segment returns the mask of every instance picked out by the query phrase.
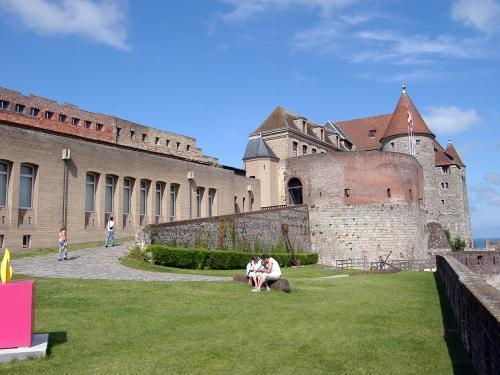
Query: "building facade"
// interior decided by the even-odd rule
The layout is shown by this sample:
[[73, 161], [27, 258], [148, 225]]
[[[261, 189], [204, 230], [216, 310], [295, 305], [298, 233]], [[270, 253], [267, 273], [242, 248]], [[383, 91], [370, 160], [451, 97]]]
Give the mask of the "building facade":
[[0, 246], [15, 250], [53, 246], [57, 243], [57, 233], [62, 223], [67, 226], [70, 243], [94, 241], [104, 238], [105, 225], [110, 216], [114, 216], [116, 234], [121, 237], [134, 236], [137, 228], [148, 223], [157, 223], [206, 217], [260, 209], [260, 184], [258, 180], [245, 177], [244, 171], [220, 165], [215, 158], [204, 156], [193, 138], [158, 130], [110, 116], [84, 111], [72, 105], [60, 105], [52, 101], [34, 96], [24, 96], [14, 91], [0, 88]]

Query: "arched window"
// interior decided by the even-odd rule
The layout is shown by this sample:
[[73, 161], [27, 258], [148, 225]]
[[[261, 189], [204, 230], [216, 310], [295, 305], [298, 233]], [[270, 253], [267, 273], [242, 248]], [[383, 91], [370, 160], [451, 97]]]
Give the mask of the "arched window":
[[290, 199], [290, 203], [295, 204], [303, 204], [302, 184], [300, 180], [297, 178], [293, 178], [289, 180], [288, 185], [288, 190]]

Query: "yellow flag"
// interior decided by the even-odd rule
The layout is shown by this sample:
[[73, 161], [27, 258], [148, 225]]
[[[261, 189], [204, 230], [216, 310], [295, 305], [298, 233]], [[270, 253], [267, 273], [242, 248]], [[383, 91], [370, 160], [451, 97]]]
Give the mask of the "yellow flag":
[[8, 249], [6, 247], [4, 254], [2, 262], [0, 268], [0, 275], [2, 283], [5, 284], [9, 282], [12, 276], [13, 270], [12, 272], [12, 268], [10, 265], [10, 253]]

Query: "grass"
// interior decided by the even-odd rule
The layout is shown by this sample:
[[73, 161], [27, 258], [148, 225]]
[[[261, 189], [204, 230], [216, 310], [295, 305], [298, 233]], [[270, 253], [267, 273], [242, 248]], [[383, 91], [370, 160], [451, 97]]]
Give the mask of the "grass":
[[265, 372], [276, 374], [439, 374], [470, 373], [470, 365], [452, 328], [445, 326], [440, 305], [440, 296], [432, 273], [405, 272], [386, 275], [366, 275], [337, 279], [318, 279], [330, 271], [311, 267], [283, 270], [293, 289], [290, 294], [274, 292], [251, 293], [246, 285], [230, 282], [169, 283], [153, 282], [37, 279], [36, 332], [50, 332], [50, 354], [46, 359], [26, 361], [0, 366], [0, 373], [10, 374], [81, 373], [103, 374], [128, 373], [160, 374], [167, 373], [194, 374], [253, 374]]
[[[46, 255], [56, 253], [58, 252], [58, 247], [51, 247], [49, 248], [44, 248], [36, 249], [28, 251], [15, 252], [11, 252], [11, 258], [16, 259], [35, 256]], [[93, 248], [100, 246], [103, 246], [103, 241], [97, 241], [95, 242], [90, 242], [78, 244], [70, 245], [68, 247], [68, 251], [72, 251]], [[115, 244], [120, 244], [124, 242], [132, 240], [132, 238], [123, 238], [125, 239], [115, 240]]]

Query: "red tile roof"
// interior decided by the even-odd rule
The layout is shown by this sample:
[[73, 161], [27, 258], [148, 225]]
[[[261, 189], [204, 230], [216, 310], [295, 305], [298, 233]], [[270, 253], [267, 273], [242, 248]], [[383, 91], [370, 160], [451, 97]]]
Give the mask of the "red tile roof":
[[[340, 121], [336, 122], [356, 146], [358, 151], [371, 150], [377, 150], [381, 148], [380, 140], [384, 134], [393, 114], [384, 114], [386, 115], [381, 115], [345, 121]], [[375, 132], [374, 137], [370, 137], [370, 131], [374, 130]]]
[[462, 167], [464, 167], [465, 166], [461, 160], [456, 150], [452, 144], [450, 140], [446, 148], [446, 153], [450, 155], [453, 159], [457, 166]]
[[430, 130], [423, 119], [410, 98], [405, 91], [403, 91], [385, 133], [382, 138], [383, 139], [395, 136], [404, 135], [408, 134], [408, 123], [407, 119], [408, 113], [409, 109], [413, 115], [414, 129], [414, 134], [426, 134], [434, 137], [434, 134]]

